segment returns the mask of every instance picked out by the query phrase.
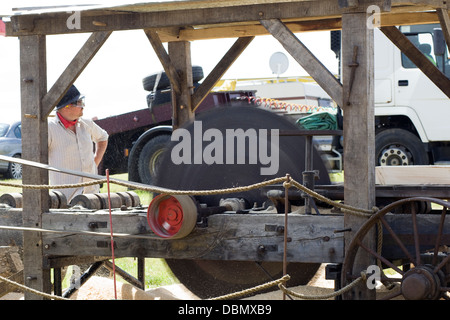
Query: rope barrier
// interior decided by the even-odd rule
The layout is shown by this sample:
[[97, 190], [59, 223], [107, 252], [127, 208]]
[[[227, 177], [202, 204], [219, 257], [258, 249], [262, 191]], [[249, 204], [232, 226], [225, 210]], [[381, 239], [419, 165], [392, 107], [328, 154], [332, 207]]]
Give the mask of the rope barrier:
[[237, 292], [217, 297], [209, 299], [207, 300], [228, 300], [233, 299], [251, 294], [261, 291], [286, 282], [290, 279], [290, 275], [286, 275], [281, 278], [277, 280], [271, 281], [264, 284], [260, 285], [247, 289]]
[[305, 300], [321, 300], [333, 298], [337, 296], [341, 295], [345, 293], [354, 287], [362, 281], [365, 281], [367, 277], [365, 272], [361, 272], [361, 276], [356, 279], [346, 286], [332, 293], [320, 295], [307, 295], [298, 293], [286, 288], [282, 283], [278, 285], [281, 291], [291, 296]]
[[69, 300], [69, 299], [54, 295], [48, 294], [42, 292], [18, 283], [11, 280], [2, 276], [0, 276], [0, 281], [3, 281], [14, 287], [15, 287], [23, 291], [31, 292], [32, 293], [43, 297], [48, 299], [61, 300]]
[[[289, 187], [294, 186], [298, 189], [319, 200], [328, 204], [336, 207], [347, 213], [368, 217], [378, 211], [378, 207], [375, 207], [370, 210], [355, 207], [334, 201], [304, 186], [292, 178], [285, 176], [245, 186], [220, 189], [206, 190], [173, 190], [154, 186], [140, 187], [137, 189], [144, 191], [164, 194], [179, 195], [214, 195], [240, 192], [244, 192], [279, 183], [287, 183]], [[75, 184], [65, 185], [30, 185], [16, 184], [0, 182], [0, 185], [19, 188], [40, 189], [50, 189], [73, 188], [81, 187], [95, 184], [99, 184], [107, 182], [106, 178], [105, 180], [99, 180]], [[135, 185], [113, 179], [110, 179], [109, 182], [122, 186], [136, 189]]]

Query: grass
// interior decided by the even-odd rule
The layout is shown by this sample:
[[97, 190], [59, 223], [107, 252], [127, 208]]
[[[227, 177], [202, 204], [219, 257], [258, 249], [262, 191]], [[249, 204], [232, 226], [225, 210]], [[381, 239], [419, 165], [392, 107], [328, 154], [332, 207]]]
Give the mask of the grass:
[[[153, 288], [161, 286], [179, 283], [178, 279], [174, 276], [164, 259], [154, 258], [145, 258], [145, 289]], [[119, 258], [115, 259], [116, 265], [131, 275], [137, 278], [137, 259], [132, 257], [128, 258]], [[140, 190], [131, 190], [139, 195], [142, 205], [146, 206], [152, 201], [152, 193]], [[0, 185], [0, 195], [7, 193], [22, 193], [22, 188], [6, 186]], [[110, 188], [110, 193], [129, 191], [127, 187], [126, 187], [111, 183]], [[68, 288], [70, 284], [70, 277], [72, 273], [70, 266], [63, 282], [63, 288]], [[111, 178], [114, 178], [127, 181], [129, 176], [125, 173], [125, 174], [112, 175]], [[11, 184], [22, 185], [22, 180], [2, 180], [0, 182]], [[107, 184], [102, 184], [100, 191], [102, 193], [107, 193]], [[120, 276], [116, 276], [117, 281], [126, 282]]]
[[[174, 276], [170, 269], [167, 265], [164, 259], [150, 258], [145, 258], [145, 289], [152, 288], [179, 283], [178, 279]], [[132, 276], [137, 277], [137, 258], [120, 258], [115, 261], [117, 266], [126, 271]], [[117, 281], [125, 281], [119, 278], [118, 276]]]

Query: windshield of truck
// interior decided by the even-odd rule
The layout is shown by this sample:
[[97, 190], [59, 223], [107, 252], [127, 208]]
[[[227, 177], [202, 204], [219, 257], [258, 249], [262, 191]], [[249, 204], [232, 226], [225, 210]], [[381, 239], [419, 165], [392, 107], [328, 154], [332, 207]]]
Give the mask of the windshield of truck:
[[[418, 34], [405, 34], [410, 41], [432, 62], [437, 67], [437, 58], [434, 54], [433, 38], [431, 33], [420, 33]], [[402, 53], [402, 66], [405, 68], [417, 68], [416, 66], [406, 55]]]
[[[449, 49], [445, 42], [442, 30], [440, 24], [430, 24], [426, 25], [422, 25], [400, 26], [400, 30], [433, 64], [450, 79], [450, 70]], [[402, 53], [401, 59], [402, 61], [402, 66], [407, 69], [417, 68], [406, 55]]]

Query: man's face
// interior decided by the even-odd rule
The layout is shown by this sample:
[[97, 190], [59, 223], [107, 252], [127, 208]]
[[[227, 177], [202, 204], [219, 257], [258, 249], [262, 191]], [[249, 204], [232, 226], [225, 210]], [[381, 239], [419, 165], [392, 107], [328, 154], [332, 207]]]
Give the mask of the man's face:
[[68, 120], [73, 121], [83, 116], [84, 103], [84, 99], [83, 99], [78, 100], [78, 101], [68, 105], [60, 109], [59, 112], [64, 118]]

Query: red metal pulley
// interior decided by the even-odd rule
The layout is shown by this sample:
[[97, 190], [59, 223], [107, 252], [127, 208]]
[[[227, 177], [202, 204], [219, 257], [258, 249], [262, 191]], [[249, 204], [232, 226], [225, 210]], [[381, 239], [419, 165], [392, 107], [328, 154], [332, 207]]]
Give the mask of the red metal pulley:
[[197, 208], [193, 199], [188, 196], [178, 195], [174, 196], [168, 195], [159, 195], [153, 199], [148, 208], [147, 217], [148, 223], [153, 232], [159, 237], [175, 239], [184, 237], [191, 233], [195, 226], [197, 221]]

